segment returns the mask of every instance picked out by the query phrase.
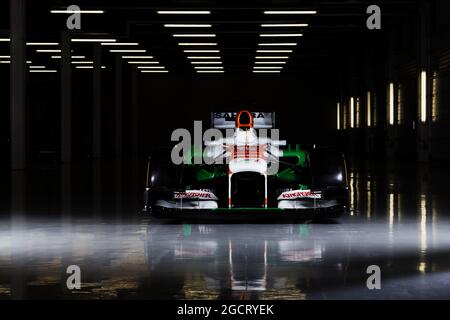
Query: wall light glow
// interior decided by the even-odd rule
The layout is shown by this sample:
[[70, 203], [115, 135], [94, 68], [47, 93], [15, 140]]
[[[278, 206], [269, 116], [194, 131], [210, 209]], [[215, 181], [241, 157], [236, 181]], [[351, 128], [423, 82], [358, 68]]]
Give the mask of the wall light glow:
[[392, 83], [389, 83], [388, 102], [388, 122], [390, 126], [394, 125], [394, 119], [395, 105], [394, 94], [395, 96], [394, 87], [394, 83], [390, 82]]
[[371, 114], [372, 110], [371, 101], [371, 93], [369, 90], [366, 95], [366, 123], [367, 127], [371, 127]]
[[403, 109], [402, 98], [403, 100], [402, 93], [402, 85], [399, 83], [397, 87], [397, 113], [397, 117], [396, 121], [398, 125], [401, 125], [403, 122]]
[[354, 128], [355, 122], [355, 106], [354, 97], [351, 97], [350, 100], [350, 128]]
[[356, 128], [360, 128], [361, 113], [360, 106], [360, 99], [361, 98], [357, 97], [355, 102], [355, 120]]
[[420, 76], [420, 90], [419, 94], [420, 100], [420, 120], [422, 123], [426, 123], [427, 119], [427, 72], [424, 70], [422, 70]]
[[438, 122], [439, 120], [439, 98], [438, 94], [439, 94], [438, 86], [438, 82], [439, 78], [438, 79], [438, 74], [435, 70], [432, 75], [432, 86], [431, 90], [432, 98], [431, 106], [432, 112], [432, 122]]
[[340, 130], [341, 129], [340, 124], [340, 104], [338, 101], [337, 106], [336, 112], [337, 122], [337, 130]]

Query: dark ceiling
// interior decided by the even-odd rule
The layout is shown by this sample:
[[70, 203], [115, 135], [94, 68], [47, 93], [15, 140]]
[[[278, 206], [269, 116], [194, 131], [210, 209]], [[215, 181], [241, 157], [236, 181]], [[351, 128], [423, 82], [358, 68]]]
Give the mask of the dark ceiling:
[[[377, 1], [382, 10], [382, 31], [369, 31], [366, 27], [366, 9], [374, 1], [311, 1], [281, 0], [239, 1], [187, 0], [143, 1], [129, 0], [125, 1], [76, 1], [82, 10], [93, 9], [103, 9], [105, 14], [82, 14], [82, 30], [76, 32], [72, 37], [110, 37], [122, 42], [138, 42], [140, 46], [129, 49], [143, 49], [171, 73], [193, 73], [194, 70], [183, 49], [218, 49], [225, 72], [252, 73], [257, 49], [291, 49], [292, 53], [269, 53], [266, 55], [289, 55], [282, 73], [298, 73], [304, 68], [328, 68], [339, 64], [341, 58], [369, 43], [389, 30], [389, 26], [397, 23], [404, 19], [413, 20], [417, 12], [417, 3], [413, 1]], [[51, 14], [50, 10], [58, 9], [64, 10], [70, 5], [74, 4], [74, 0], [62, 1], [39, 0], [28, 2], [27, 31], [27, 41], [39, 42], [43, 41], [60, 42], [60, 32], [65, 29], [67, 14]], [[58, 61], [50, 58], [50, 53], [35, 53], [40, 47], [28, 46], [28, 58], [35, 64], [44, 65], [50, 68], [59, 68]], [[0, 36], [8, 37], [8, 0], [0, 4], [1, 17], [0, 21]], [[264, 14], [264, 10], [317, 10], [317, 15], [272, 15]], [[202, 15], [160, 15], [157, 10], [209, 10], [212, 14]], [[88, 60], [92, 58], [92, 43], [73, 43], [74, 54], [85, 55]], [[216, 38], [173, 38], [174, 33], [214, 33]], [[211, 24], [211, 28], [168, 28], [163, 26], [170, 23], [199, 24]], [[302, 33], [303, 37], [261, 38], [260, 33]], [[257, 47], [260, 42], [297, 42], [295, 47]], [[184, 47], [177, 45], [181, 42], [215, 42], [218, 46], [210, 47]], [[261, 24], [306, 23], [308, 27], [261, 27]], [[104, 47], [105, 64], [111, 63], [112, 54], [108, 51], [113, 47]], [[7, 42], [0, 42], [0, 55], [7, 55], [9, 47]]]

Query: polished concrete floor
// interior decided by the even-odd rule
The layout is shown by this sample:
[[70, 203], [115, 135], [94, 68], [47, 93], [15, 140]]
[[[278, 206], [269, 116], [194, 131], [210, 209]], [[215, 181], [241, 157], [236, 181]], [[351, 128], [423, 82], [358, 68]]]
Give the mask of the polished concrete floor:
[[[3, 174], [0, 186], [0, 299], [57, 298], [74, 299], [356, 299], [450, 299], [450, 198], [448, 194], [449, 169], [444, 166], [393, 165], [385, 164], [370, 165], [358, 163], [350, 171], [352, 212], [337, 220], [319, 223], [308, 221], [266, 221], [247, 223], [230, 223], [226, 221], [174, 222], [156, 221], [139, 214], [143, 178], [142, 163], [121, 163], [86, 167], [63, 168], [45, 167], [25, 173]], [[66, 270], [69, 265], [77, 265], [81, 268], [82, 290], [69, 291], [66, 286]], [[381, 290], [368, 290], [366, 268], [377, 264], [381, 269]]]

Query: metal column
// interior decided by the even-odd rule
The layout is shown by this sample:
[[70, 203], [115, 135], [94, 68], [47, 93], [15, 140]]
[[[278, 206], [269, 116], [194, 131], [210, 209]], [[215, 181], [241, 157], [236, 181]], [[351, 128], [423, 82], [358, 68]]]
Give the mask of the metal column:
[[61, 161], [63, 163], [70, 163], [72, 156], [72, 137], [71, 132], [72, 126], [71, 122], [72, 94], [72, 86], [71, 53], [71, 41], [69, 31], [63, 31], [61, 35], [61, 105]]
[[95, 160], [102, 156], [102, 98], [101, 100], [102, 92], [102, 78], [101, 74], [102, 58], [102, 49], [100, 44], [95, 44], [93, 56], [94, 56], [93, 85], [93, 125], [92, 130], [93, 134], [92, 149], [92, 156]]
[[26, 0], [10, 0], [10, 28], [11, 38], [10, 53], [11, 57], [10, 76], [10, 114], [11, 154], [11, 166], [12, 170], [23, 170], [26, 166], [26, 155], [27, 151], [26, 144], [27, 144], [26, 137], [26, 47], [25, 30], [26, 26], [25, 22], [26, 18]]

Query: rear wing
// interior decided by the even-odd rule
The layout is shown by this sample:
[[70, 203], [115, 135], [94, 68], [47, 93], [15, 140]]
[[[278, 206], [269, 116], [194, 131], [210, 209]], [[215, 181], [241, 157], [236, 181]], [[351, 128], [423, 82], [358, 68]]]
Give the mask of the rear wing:
[[[211, 124], [212, 128], [221, 129], [226, 129], [235, 128], [235, 124], [236, 116], [238, 112], [212, 112], [211, 117]], [[271, 129], [275, 128], [275, 112], [251, 112], [253, 116], [254, 120], [254, 129]]]

